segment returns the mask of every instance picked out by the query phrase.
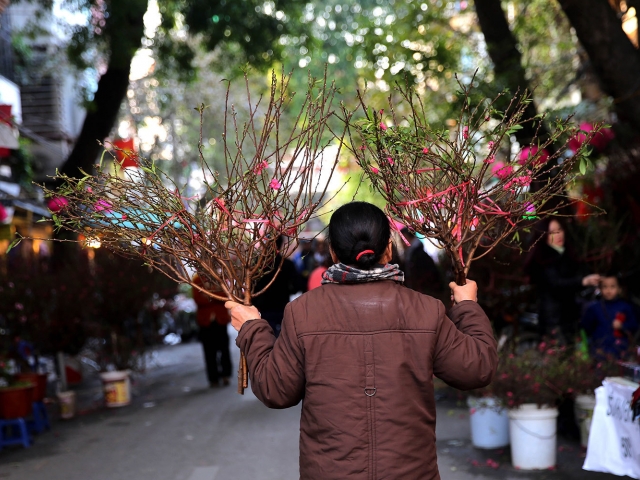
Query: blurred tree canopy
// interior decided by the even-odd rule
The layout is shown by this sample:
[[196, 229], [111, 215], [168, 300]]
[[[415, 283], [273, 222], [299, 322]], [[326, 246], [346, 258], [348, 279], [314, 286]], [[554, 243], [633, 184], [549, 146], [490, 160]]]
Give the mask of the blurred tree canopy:
[[[264, 2], [259, 0], [175, 1], [158, 1], [158, 8], [161, 18], [157, 32], [146, 32], [144, 18], [149, 6], [149, 0], [70, 0], [64, 5], [68, 9], [86, 14], [87, 22], [74, 27], [68, 47], [69, 58], [80, 69], [92, 67], [101, 72], [96, 89], [88, 103], [87, 114], [80, 134], [62, 169], [64, 173], [77, 176], [80, 168], [90, 171], [101, 150], [96, 140], [103, 140], [111, 132], [128, 89], [132, 61], [137, 51], [143, 46], [154, 50], [162, 67], [170, 69], [182, 82], [194, 77], [195, 70], [192, 62], [200, 45], [212, 51], [222, 42], [234, 51], [234, 60], [240, 63], [244, 62], [264, 68], [280, 55], [283, 46], [278, 41], [285, 34], [296, 34], [303, 24], [290, 21], [290, 17], [299, 18], [304, 2], [300, 0], [279, 0]], [[39, 0], [44, 10], [54, 9], [54, 2]], [[197, 43], [187, 41], [189, 37], [197, 37]]]
[[[88, 24], [76, 28], [68, 51], [80, 68], [91, 66], [102, 73], [79, 140], [62, 171], [73, 175], [79, 166], [90, 168], [100, 151], [95, 139], [103, 139], [111, 132], [128, 88], [137, 107], [126, 112], [136, 127], [156, 116], [171, 134], [142, 153], [161, 157], [167, 143], [172, 143], [170, 159], [177, 175], [187, 180], [198, 140], [199, 120], [191, 108], [203, 102], [211, 107], [205, 114], [204, 151], [216, 162], [220, 128], [216, 113], [222, 100], [220, 80], [239, 74], [238, 66], [248, 63], [258, 68], [251, 85], [260, 93], [268, 83], [262, 72], [268, 67], [294, 69], [293, 90], [302, 88], [309, 72], [318, 78], [326, 64], [347, 105], [354, 106], [356, 88], [365, 88], [382, 103], [385, 96], [394, 95], [395, 81], [415, 83], [435, 123], [446, 124], [459, 108], [455, 75], [467, 83], [474, 76], [479, 97], [492, 97], [506, 87], [513, 93], [527, 89], [533, 91], [530, 116], [543, 112], [562, 117], [575, 113], [577, 122], [604, 122], [613, 124], [617, 139], [604, 152], [594, 152], [589, 182], [604, 186], [634, 185], [640, 159], [637, 147], [640, 128], [640, 58], [637, 35], [627, 28], [640, 6], [638, 0], [477, 0], [473, 1], [417, 0], [304, 1], [300, 0], [196, 0], [192, 2], [158, 0], [159, 26], [145, 30], [144, 16], [153, 0], [70, 0], [66, 3], [87, 14]], [[640, 224], [640, 191], [630, 187], [623, 192], [602, 196], [603, 206], [633, 215], [633, 226]], [[140, 80], [129, 81], [131, 59], [139, 48], [150, 49], [157, 64], [154, 73]], [[514, 140], [526, 144], [532, 133], [526, 129], [516, 132]], [[621, 182], [621, 174], [635, 179]], [[348, 172], [348, 158], [341, 167]]]

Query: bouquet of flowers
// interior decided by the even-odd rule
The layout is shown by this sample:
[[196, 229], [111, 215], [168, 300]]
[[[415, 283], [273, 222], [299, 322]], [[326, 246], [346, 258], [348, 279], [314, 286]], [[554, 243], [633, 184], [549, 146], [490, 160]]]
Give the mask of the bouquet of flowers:
[[[566, 186], [587, 169], [586, 146], [601, 126], [595, 126], [572, 152], [564, 148], [579, 129], [568, 119], [549, 120], [543, 115], [532, 118], [525, 117], [526, 106], [532, 100], [526, 95], [515, 93], [505, 110], [498, 110], [497, 105], [506, 92], [491, 100], [472, 102], [472, 81], [468, 86], [460, 83], [462, 107], [454, 128], [430, 126], [428, 109], [413, 86], [399, 87], [389, 98], [388, 111], [367, 105], [363, 94], [359, 94], [365, 118], [350, 123], [349, 132], [353, 154], [373, 186], [387, 202], [387, 211], [392, 218], [430, 239], [445, 250], [451, 261], [457, 283], [463, 285], [472, 261], [487, 255], [500, 243], [520, 248], [519, 233], [534, 220], [556, 212], [563, 206], [573, 202], [565, 194]], [[515, 148], [511, 136], [524, 125], [531, 126], [536, 134], [528, 144]], [[548, 134], [546, 123], [551, 123], [553, 127]]]

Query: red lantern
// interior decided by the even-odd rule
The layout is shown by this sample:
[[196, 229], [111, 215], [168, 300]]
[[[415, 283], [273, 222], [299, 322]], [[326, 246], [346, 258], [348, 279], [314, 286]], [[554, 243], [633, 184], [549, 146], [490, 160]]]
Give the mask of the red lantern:
[[[12, 126], [12, 105], [0, 105], [0, 122]], [[0, 158], [8, 157], [10, 154], [10, 149], [2, 147], [0, 147]]]
[[123, 139], [117, 140], [112, 143], [115, 148], [116, 161], [120, 164], [122, 168], [138, 167], [137, 155], [135, 151], [134, 145], [134, 141], [131, 137], [130, 139]]

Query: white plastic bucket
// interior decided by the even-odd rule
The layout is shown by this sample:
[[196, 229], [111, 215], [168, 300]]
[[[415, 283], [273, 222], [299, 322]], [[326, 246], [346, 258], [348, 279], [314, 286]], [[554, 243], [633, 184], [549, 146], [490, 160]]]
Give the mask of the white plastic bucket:
[[60, 409], [60, 417], [63, 419], [72, 419], [75, 415], [76, 393], [73, 391], [65, 391], [63, 392], [59, 392], [57, 395], [59, 401]]
[[493, 449], [506, 447], [509, 443], [509, 418], [506, 409], [500, 407], [498, 402], [493, 398], [479, 398], [469, 397], [466, 402], [469, 407], [471, 437], [472, 445], [477, 448], [484, 449]]
[[580, 429], [580, 434], [581, 446], [586, 449], [588, 445], [588, 441], [590, 428], [596, 401], [595, 395], [578, 395], [575, 400], [575, 404], [574, 409], [575, 417]]
[[100, 374], [103, 384], [105, 403], [107, 407], [118, 407], [127, 405], [131, 402], [129, 371], [114, 371]]
[[513, 466], [519, 469], [526, 470], [546, 469], [556, 466], [556, 427], [558, 412], [557, 408], [539, 408], [534, 404], [526, 404], [516, 409], [509, 410], [508, 414], [509, 418], [512, 462]]

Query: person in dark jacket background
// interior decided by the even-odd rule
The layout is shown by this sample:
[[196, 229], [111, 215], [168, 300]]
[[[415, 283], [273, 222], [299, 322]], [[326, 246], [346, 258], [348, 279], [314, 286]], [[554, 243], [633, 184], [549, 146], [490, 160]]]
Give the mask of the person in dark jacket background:
[[324, 274], [323, 285], [304, 294], [287, 305], [280, 337], [276, 340], [269, 325], [255, 308], [228, 301], [233, 325], [239, 332], [236, 342], [246, 356], [252, 391], [269, 408], [287, 408], [303, 401], [300, 425], [300, 478], [308, 480], [438, 479], [435, 437], [436, 412], [433, 375], [460, 389], [480, 388], [490, 383], [497, 365], [497, 348], [490, 322], [477, 302], [477, 285], [471, 280], [464, 286], [449, 284], [456, 303], [446, 316], [442, 302], [402, 286], [404, 275], [395, 264], [389, 264], [393, 254], [389, 222], [384, 212], [374, 205], [363, 202], [351, 202], [333, 212], [329, 227], [330, 252], [335, 263]]
[[404, 250], [404, 260], [405, 286], [421, 293], [440, 298], [443, 292], [443, 287], [440, 273], [437, 266], [432, 258], [425, 250], [422, 241], [405, 226], [401, 231], [402, 234], [411, 245]]
[[[291, 295], [307, 289], [298, 273], [293, 262], [287, 258], [282, 259], [282, 254], [278, 253], [275, 258], [274, 263], [271, 267], [271, 271], [259, 280], [256, 284], [254, 291], [258, 292], [268, 285], [274, 277], [278, 265], [282, 262], [282, 266], [280, 271], [271, 285], [260, 295], [254, 298], [253, 304], [261, 313], [263, 318], [268, 321], [277, 339], [280, 333], [285, 307], [289, 302]], [[281, 235], [277, 241], [277, 248], [281, 249], [284, 240]]]
[[540, 223], [543, 235], [530, 252], [525, 262], [525, 271], [530, 278], [531, 283], [535, 285], [538, 297], [538, 316], [540, 333], [556, 339], [563, 343], [573, 343], [577, 332], [577, 325], [581, 314], [577, 296], [583, 288], [590, 286], [594, 287], [598, 286], [600, 276], [596, 274], [585, 274], [585, 268], [577, 259], [570, 244], [566, 240], [564, 227], [560, 220], [555, 218], [547, 218]]

